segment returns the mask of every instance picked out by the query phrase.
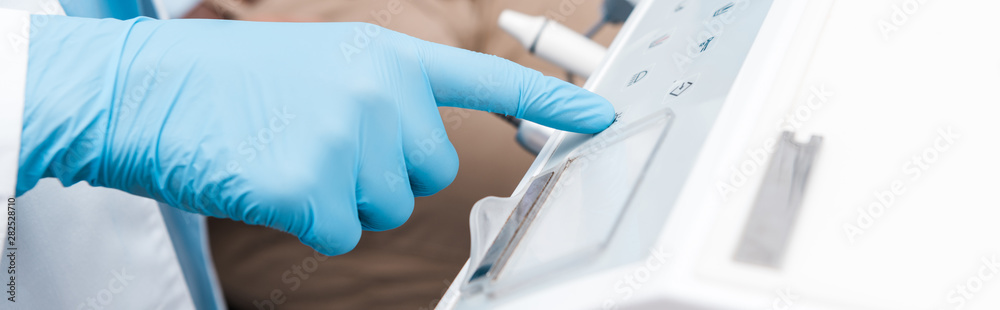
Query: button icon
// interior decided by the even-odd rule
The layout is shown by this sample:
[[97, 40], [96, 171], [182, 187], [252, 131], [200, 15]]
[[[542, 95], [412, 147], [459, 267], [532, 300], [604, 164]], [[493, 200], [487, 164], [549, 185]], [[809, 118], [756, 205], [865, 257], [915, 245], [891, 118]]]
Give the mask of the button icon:
[[693, 84], [693, 82], [689, 81], [684, 81], [677, 83], [676, 81], [672, 90], [671, 90], [669, 94], [676, 97], [678, 96], [690, 88]]
[[680, 100], [681, 95], [688, 92], [699, 79], [701, 74], [700, 73], [696, 73], [686, 77], [675, 80], [669, 87], [669, 91], [663, 95], [662, 103], [670, 103], [676, 100]]
[[664, 42], [668, 40], [668, 39], [672, 36], [668, 33], [656, 39], [649, 44], [648, 48], [652, 48], [662, 44]]
[[712, 17], [716, 17], [720, 15], [724, 14], [730, 10], [734, 5], [734, 4], [732, 1], [721, 8], [717, 9], [713, 14]]
[[708, 48], [710, 43], [714, 40], [714, 36], [707, 39], [707, 40], [703, 42], [698, 45], [700, 48], [699, 52], [703, 52]]
[[648, 70], [643, 70], [633, 75], [629, 80], [626, 86], [626, 87], [631, 86], [636, 83], [643, 79], [648, 73]]

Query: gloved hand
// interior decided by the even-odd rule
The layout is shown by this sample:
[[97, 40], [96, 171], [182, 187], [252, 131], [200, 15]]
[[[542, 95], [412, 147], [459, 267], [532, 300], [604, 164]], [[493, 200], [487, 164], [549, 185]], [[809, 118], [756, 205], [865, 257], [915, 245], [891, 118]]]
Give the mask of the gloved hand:
[[302, 242], [329, 256], [344, 253], [355, 247], [363, 229], [382, 230], [398, 227], [411, 215], [415, 196], [430, 195], [452, 183], [458, 168], [457, 154], [448, 140], [437, 107], [452, 106], [508, 114], [559, 129], [584, 133], [597, 133], [613, 123], [614, 109], [608, 101], [590, 92], [499, 58], [427, 42], [368, 24], [352, 23], [267, 23], [197, 20], [160, 21], [142, 18], [126, 21], [33, 15], [18, 188], [20, 194], [32, 188], [41, 177], [56, 177], [66, 186], [81, 181], [152, 198], [191, 212], [273, 227], [297, 235]]

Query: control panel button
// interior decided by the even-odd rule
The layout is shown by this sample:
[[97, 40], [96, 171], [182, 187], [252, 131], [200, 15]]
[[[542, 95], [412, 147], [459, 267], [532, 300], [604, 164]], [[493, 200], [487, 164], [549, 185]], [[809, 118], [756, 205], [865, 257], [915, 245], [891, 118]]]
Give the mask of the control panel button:
[[713, 13], [712, 17], [716, 17], [726, 13], [732, 8], [734, 7], [734, 2], [730, 2], [718, 9]]
[[674, 81], [669, 87], [666, 96], [665, 94], [664, 102], [666, 102], [679, 97], [684, 94], [689, 93], [689, 91], [697, 82], [698, 78], [701, 74], [695, 74], [690, 76], [680, 79]]
[[654, 70], [656, 63], [652, 63], [645, 66], [641, 67], [635, 71], [631, 71], [631, 73], [626, 80], [622, 85], [620, 90], [624, 91], [648, 79], [648, 77]]
[[679, 96], [693, 85], [693, 82], [689, 81], [681, 81], [683, 82], [678, 82], [674, 84], [675, 86], [671, 89], [672, 90], [668, 93], [673, 96]]

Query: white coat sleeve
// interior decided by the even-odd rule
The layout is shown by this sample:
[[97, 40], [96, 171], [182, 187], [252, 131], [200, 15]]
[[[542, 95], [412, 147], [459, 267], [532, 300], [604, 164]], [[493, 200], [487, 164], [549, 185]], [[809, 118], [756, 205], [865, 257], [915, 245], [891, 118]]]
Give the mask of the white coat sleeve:
[[25, 96], [28, 55], [28, 46], [30, 31], [30, 16], [28, 12], [0, 8], [0, 197], [5, 200], [15, 196]]
[[25, 95], [31, 20], [30, 14], [66, 15], [58, 0], [27, 0], [25, 1], [0, 1], [0, 199], [6, 200], [15, 196], [19, 159]]

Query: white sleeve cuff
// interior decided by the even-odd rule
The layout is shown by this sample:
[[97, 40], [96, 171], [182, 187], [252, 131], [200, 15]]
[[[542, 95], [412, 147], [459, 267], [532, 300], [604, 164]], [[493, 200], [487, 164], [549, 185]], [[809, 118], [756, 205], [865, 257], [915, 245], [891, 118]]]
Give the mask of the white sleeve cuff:
[[15, 196], [19, 159], [25, 96], [28, 55], [28, 46], [30, 30], [30, 16], [28, 12], [0, 8], [0, 199], [6, 200]]

